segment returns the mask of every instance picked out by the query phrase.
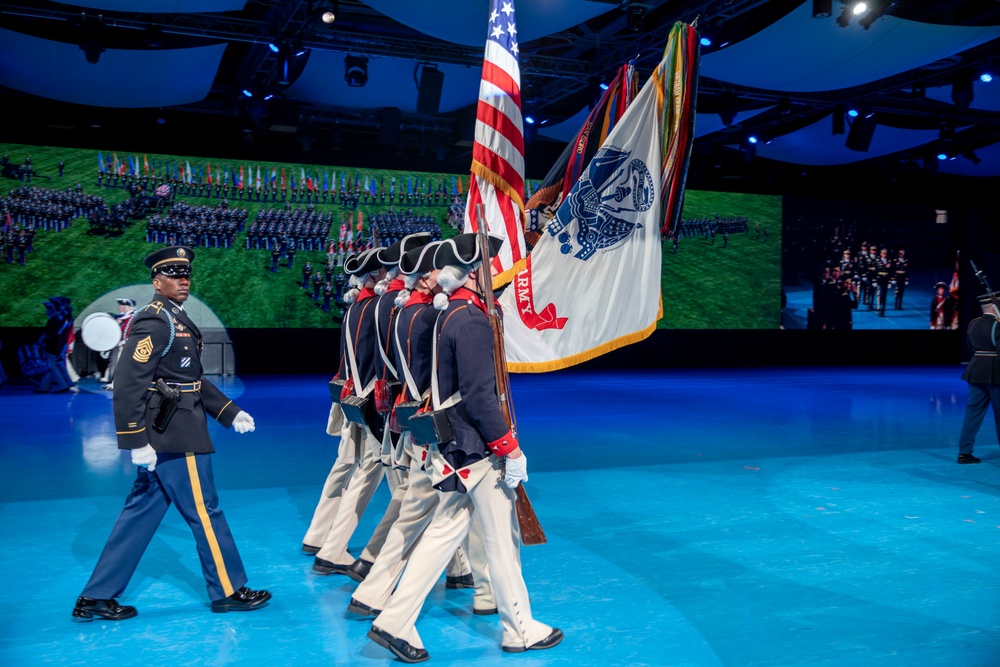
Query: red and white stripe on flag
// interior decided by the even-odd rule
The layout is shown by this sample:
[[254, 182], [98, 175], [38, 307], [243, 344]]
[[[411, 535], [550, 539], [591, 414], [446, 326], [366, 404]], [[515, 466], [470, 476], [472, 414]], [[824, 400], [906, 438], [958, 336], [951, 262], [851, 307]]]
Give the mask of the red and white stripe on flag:
[[513, 1], [492, 0], [477, 111], [472, 167], [466, 207], [464, 232], [478, 231], [476, 216], [481, 204], [489, 233], [505, 237], [505, 241], [493, 264], [498, 273], [493, 284], [499, 287], [509, 282], [517, 272], [523, 268], [526, 252], [523, 231], [524, 207], [524, 145], [517, 33]]

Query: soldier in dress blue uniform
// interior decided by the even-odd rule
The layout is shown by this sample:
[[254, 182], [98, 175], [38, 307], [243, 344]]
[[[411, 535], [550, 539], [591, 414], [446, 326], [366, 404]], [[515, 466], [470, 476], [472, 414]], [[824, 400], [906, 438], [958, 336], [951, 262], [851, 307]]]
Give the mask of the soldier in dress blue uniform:
[[[114, 621], [136, 616], [135, 607], [119, 605], [115, 598], [122, 594], [170, 504], [177, 507], [194, 534], [213, 612], [246, 611], [262, 608], [272, 596], [268, 591], [246, 588], [247, 577], [225, 517], [219, 508], [210, 454], [214, 451], [207, 427], [206, 415], [242, 434], [255, 429], [253, 419], [204, 377], [200, 358], [203, 342], [201, 333], [182, 306], [189, 297], [192, 250], [186, 247], [167, 247], [149, 255], [144, 262], [150, 270], [157, 298], [134, 316], [116, 373], [113, 405], [119, 449], [130, 449], [133, 463], [138, 466], [136, 480], [94, 570], [72, 613], [74, 620], [88, 621], [98, 617]], [[155, 388], [160, 379], [179, 393], [171, 418], [163, 420], [170, 402]]]
[[975, 437], [981, 427], [987, 408], [992, 405], [998, 440], [1000, 442], [1000, 357], [997, 350], [1000, 345], [1000, 312], [990, 294], [978, 297], [984, 314], [969, 323], [967, 330], [968, 343], [974, 354], [961, 378], [969, 383], [969, 397], [959, 441], [959, 452], [957, 463], [962, 464], [976, 464], [981, 462], [973, 453]]
[[[437, 367], [432, 370], [432, 403], [435, 410], [446, 410], [455, 439], [430, 448], [428, 460], [434, 487], [442, 494], [431, 521], [414, 550], [397, 589], [386, 608], [378, 616], [367, 636], [405, 662], [421, 662], [429, 658], [415, 627], [423, 603], [457, 547], [468, 532], [474, 514], [485, 537], [486, 558], [503, 629], [502, 649], [506, 652], [546, 649], [561, 643], [563, 632], [533, 619], [529, 596], [520, 570], [519, 533], [516, 517], [514, 488], [527, 479], [526, 457], [499, 407], [493, 352], [493, 332], [486, 313], [485, 296], [478, 291], [476, 272], [485, 266], [474, 234], [462, 234], [438, 244], [433, 265], [440, 270], [438, 283], [445, 293], [435, 297], [435, 307], [441, 311], [436, 324]], [[499, 250], [501, 240], [491, 236], [491, 257]]]

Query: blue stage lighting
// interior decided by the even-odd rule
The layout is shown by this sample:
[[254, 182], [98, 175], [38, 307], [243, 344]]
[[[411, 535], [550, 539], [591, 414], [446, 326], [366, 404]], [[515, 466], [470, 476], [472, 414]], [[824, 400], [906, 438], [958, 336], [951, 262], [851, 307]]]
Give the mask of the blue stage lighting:
[[748, 142], [752, 144], [754, 144], [758, 143], [758, 139], [755, 135], [752, 135], [748, 136]]
[[273, 52], [277, 53], [280, 51], [280, 47], [278, 44], [274, 43], [269, 43], [269, 47]]
[[604, 83], [600, 83], [599, 85], [602, 90], [608, 90], [609, 86], [608, 84]]
[[858, 110], [854, 109], [850, 109], [847, 113], [851, 118], [856, 118], [859, 114]]
[[525, 116], [524, 121], [529, 124], [533, 124], [535, 123], [535, 119], [531, 116]]
[[243, 89], [242, 93], [247, 97], [252, 99], [253, 95], [251, 91], [247, 89]]
[[947, 159], [948, 158], [947, 154], [943, 153], [939, 153], [937, 156], [937, 159], [943, 161]]
[[980, 77], [980, 81], [984, 83], [989, 83], [993, 81], [993, 75], [990, 73], [983, 73]]
[[706, 47], [708, 47], [712, 45], [712, 41], [709, 37], [705, 36], [707, 37], [702, 37], [700, 38], [700, 42], [701, 46]]

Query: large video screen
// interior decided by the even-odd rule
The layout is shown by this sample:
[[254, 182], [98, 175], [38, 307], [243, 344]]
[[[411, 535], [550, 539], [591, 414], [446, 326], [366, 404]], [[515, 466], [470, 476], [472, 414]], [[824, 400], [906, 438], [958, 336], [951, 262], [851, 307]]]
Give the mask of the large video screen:
[[[338, 328], [342, 315], [338, 298], [347, 287], [341, 264], [350, 251], [373, 244], [387, 244], [410, 232], [428, 230], [446, 239], [460, 229], [469, 174], [415, 173], [310, 164], [288, 164], [6, 144], [2, 144], [2, 205], [10, 217], [0, 269], [0, 327], [42, 327], [46, 321], [43, 302], [54, 295], [71, 298], [78, 327], [91, 313], [116, 313], [118, 297], [147, 304], [154, 294], [142, 258], [167, 244], [191, 245], [196, 253], [190, 304], [197, 319], [214, 328]], [[781, 197], [688, 191], [676, 233], [663, 240], [663, 329], [777, 328], [780, 320]], [[539, 184], [529, 179], [529, 191]]]
[[957, 226], [946, 210], [936, 210], [924, 205], [832, 200], [817, 200], [786, 197], [784, 203], [783, 311], [781, 324], [787, 329], [840, 330], [855, 329], [880, 330], [947, 330], [959, 328], [959, 240]]

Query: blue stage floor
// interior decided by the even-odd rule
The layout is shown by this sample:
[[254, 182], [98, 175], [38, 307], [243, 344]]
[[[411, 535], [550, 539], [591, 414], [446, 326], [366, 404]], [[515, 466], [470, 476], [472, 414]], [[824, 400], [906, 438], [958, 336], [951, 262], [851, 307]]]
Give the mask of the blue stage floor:
[[[645, 374], [567, 373], [512, 377], [523, 445], [529, 458], [529, 491], [550, 543], [522, 549], [524, 572], [537, 618], [565, 630], [566, 640], [552, 651], [501, 654], [499, 622], [471, 614], [471, 591], [435, 588], [418, 626], [434, 665], [686, 666], [987, 667], [1000, 665], [1000, 456], [990, 416], [978, 440], [982, 465], [956, 465], [957, 440], [967, 393], [958, 368], [820, 369], [650, 372]], [[140, 610], [132, 621], [74, 624], [69, 616], [131, 485], [135, 468], [115, 447], [110, 397], [94, 386], [76, 395], [34, 395], [26, 388], [0, 388], [0, 564], [5, 602], [0, 607], [0, 665], [164, 665], [315, 666], [401, 664], [364, 637], [371, 623], [344, 613], [355, 584], [344, 576], [317, 576], [299, 546], [338, 443], [324, 434], [328, 400], [324, 376], [228, 378], [223, 384], [256, 419], [257, 431], [243, 436], [214, 427], [216, 477], [223, 506], [250, 575], [249, 585], [274, 592], [270, 608], [249, 614], [211, 614], [192, 538], [176, 512], [169, 513], [121, 601]], [[388, 497], [382, 487], [350, 544], [355, 556], [368, 538]]]

